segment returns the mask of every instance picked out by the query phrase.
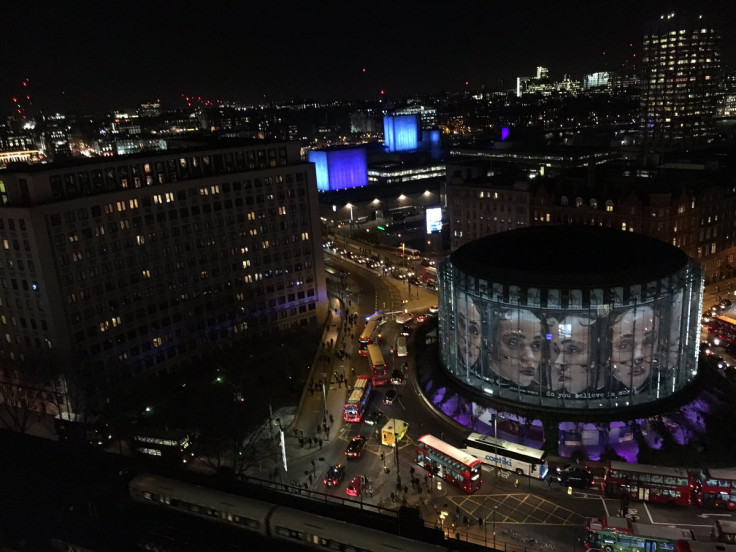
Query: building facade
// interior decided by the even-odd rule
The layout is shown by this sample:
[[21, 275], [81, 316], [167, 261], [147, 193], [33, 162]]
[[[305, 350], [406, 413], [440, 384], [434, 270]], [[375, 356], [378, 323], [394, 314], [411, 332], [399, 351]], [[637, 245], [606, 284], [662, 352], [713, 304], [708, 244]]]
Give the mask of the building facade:
[[720, 36], [712, 21], [699, 16], [689, 18], [673, 14], [667, 14], [651, 27], [643, 39], [643, 59], [644, 75], [641, 88], [641, 107], [640, 128], [645, 148], [654, 149], [671, 149], [707, 143], [715, 137], [715, 120], [719, 85], [720, 63]]
[[19, 376], [50, 359], [77, 366], [100, 389], [126, 388], [131, 381], [157, 372], [177, 370], [215, 346], [233, 338], [254, 339], [262, 332], [316, 324], [327, 308], [314, 166], [300, 161], [298, 144], [256, 142], [110, 159], [0, 171], [0, 329], [0, 362], [5, 373]]
[[[660, 171], [656, 174], [625, 171], [572, 171], [554, 178], [535, 178], [525, 186], [519, 181], [500, 178], [502, 171], [499, 163], [492, 165], [473, 159], [448, 165], [446, 190], [449, 215], [452, 249], [488, 235], [526, 226], [574, 225], [607, 227], [647, 235], [677, 247], [704, 266], [707, 280], [712, 281], [736, 275], [736, 187], [723, 177], [724, 171], [708, 171], [705, 166]], [[488, 177], [488, 171], [498, 173]]]
[[448, 215], [450, 221], [451, 249], [453, 250], [480, 237], [529, 226], [531, 218], [531, 192], [527, 182], [513, 180], [515, 176], [506, 174], [499, 163], [494, 170], [492, 162], [482, 160], [475, 160], [462, 164], [448, 165], [446, 191]]

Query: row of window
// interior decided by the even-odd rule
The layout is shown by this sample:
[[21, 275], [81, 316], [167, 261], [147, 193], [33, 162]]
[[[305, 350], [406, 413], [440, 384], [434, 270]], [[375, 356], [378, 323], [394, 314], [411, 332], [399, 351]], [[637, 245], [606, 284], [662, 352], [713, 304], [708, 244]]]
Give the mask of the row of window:
[[76, 197], [93, 195], [105, 192], [171, 183], [186, 180], [282, 166], [287, 166], [287, 150], [285, 146], [257, 149], [209, 155], [195, 155], [120, 166], [113, 166], [88, 170], [79, 170], [49, 175], [49, 182], [53, 199], [68, 199]]

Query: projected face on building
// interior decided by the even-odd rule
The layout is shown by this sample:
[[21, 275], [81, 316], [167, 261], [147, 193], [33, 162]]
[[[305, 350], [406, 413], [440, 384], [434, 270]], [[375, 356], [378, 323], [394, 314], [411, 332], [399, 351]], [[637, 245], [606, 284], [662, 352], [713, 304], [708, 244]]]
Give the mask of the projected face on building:
[[457, 296], [455, 313], [457, 329], [456, 335], [457, 337], [457, 360], [464, 366], [477, 370], [481, 353], [482, 336], [481, 335], [481, 325], [482, 321], [480, 309], [477, 302], [464, 293]]
[[646, 306], [641, 306], [625, 311], [612, 321], [611, 351], [611, 375], [626, 388], [638, 392], [648, 383], [652, 372], [654, 358], [658, 347], [656, 321], [653, 308]]
[[499, 313], [494, 317], [495, 331], [491, 339], [489, 362], [490, 371], [501, 380], [515, 386], [527, 387], [538, 381], [538, 374], [543, 338], [541, 321], [532, 311], [521, 309]]
[[598, 368], [595, 361], [595, 355], [591, 350], [595, 341], [592, 335], [592, 329], [596, 323], [596, 319], [586, 316], [569, 315], [558, 322], [553, 318], [550, 325], [551, 340], [550, 347], [550, 373], [549, 390], [561, 393], [579, 393], [596, 387], [598, 378]]

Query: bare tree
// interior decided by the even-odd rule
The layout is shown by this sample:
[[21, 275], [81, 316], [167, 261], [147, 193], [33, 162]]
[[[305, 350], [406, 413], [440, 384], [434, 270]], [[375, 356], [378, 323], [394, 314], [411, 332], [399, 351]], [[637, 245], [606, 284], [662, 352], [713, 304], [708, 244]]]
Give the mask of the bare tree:
[[3, 421], [9, 428], [22, 433], [26, 433], [40, 420], [36, 412], [42, 409], [43, 400], [41, 396], [43, 387], [37, 371], [33, 369], [22, 370], [4, 367], [0, 373], [0, 401], [4, 404]]

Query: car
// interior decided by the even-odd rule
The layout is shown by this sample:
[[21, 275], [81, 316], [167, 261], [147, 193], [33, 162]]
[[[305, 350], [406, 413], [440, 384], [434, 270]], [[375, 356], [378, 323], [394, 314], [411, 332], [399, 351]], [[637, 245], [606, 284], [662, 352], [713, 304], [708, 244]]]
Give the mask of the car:
[[359, 496], [364, 488], [363, 479], [362, 477], [354, 477], [348, 485], [346, 489], [346, 493], [347, 495], [356, 497]]
[[367, 413], [363, 419], [367, 424], [372, 425], [379, 425], [384, 420], [385, 416], [382, 412], [377, 410], [374, 410]]
[[721, 305], [719, 304], [715, 304], [711, 306], [709, 310], [713, 313], [718, 314], [722, 309]]
[[398, 324], [405, 325], [412, 321], [414, 317], [413, 313], [405, 313], [398, 316], [397, 315], [396, 321]]
[[417, 324], [421, 324], [423, 322], [427, 319], [427, 316], [423, 314], [418, 314], [417, 317]]
[[435, 291], [437, 290], [437, 284], [436, 280], [428, 280], [425, 284], [428, 290]]
[[324, 481], [325, 486], [330, 487], [337, 487], [344, 477], [345, 473], [345, 469], [344, 465], [340, 464], [335, 464], [329, 468], [325, 476]]
[[574, 465], [557, 470], [556, 479], [562, 486], [569, 487], [585, 488], [590, 487], [593, 483], [593, 477], [589, 470], [584, 466]]
[[732, 300], [728, 299], [723, 299], [720, 303], [721, 308], [724, 309], [730, 308], [733, 304]]
[[411, 326], [407, 325], [409, 324], [404, 324], [400, 332], [400, 335], [405, 336], [409, 336], [411, 333]]
[[434, 314], [438, 312], [438, 307], [433, 305], [431, 307], [430, 305], [428, 309], [430, 313]]
[[392, 405], [394, 401], [397, 397], [397, 393], [395, 390], [391, 389], [386, 392], [383, 399], [383, 404], [390, 405]]
[[402, 370], [396, 369], [392, 372], [391, 376], [390, 381], [393, 384], [399, 385], [403, 383], [404, 381]]
[[358, 435], [352, 439], [345, 450], [345, 454], [348, 460], [351, 459], [360, 458], [362, 454], [367, 441], [366, 436]]

